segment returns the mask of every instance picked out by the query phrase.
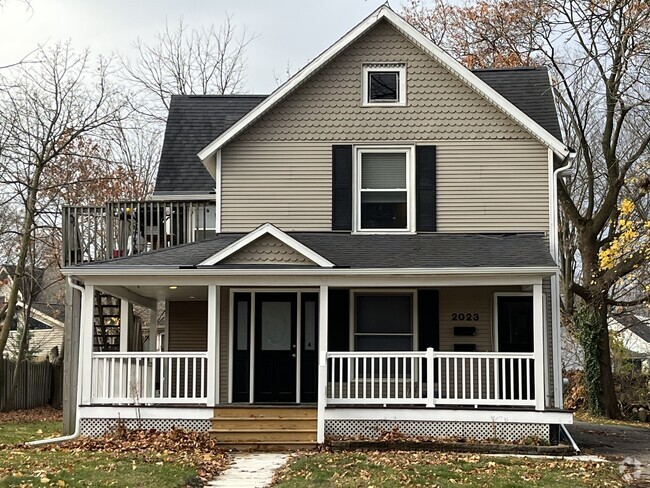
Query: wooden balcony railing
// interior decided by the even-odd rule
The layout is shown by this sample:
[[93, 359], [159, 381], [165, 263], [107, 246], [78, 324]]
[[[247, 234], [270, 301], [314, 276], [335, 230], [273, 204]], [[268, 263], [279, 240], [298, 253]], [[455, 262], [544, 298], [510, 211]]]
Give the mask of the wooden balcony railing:
[[96, 261], [101, 261], [148, 252], [158, 249], [193, 242], [214, 234], [216, 210], [215, 201], [158, 201], [136, 202], [112, 202], [102, 206], [67, 206], [63, 208], [62, 231], [63, 238], [62, 249], [62, 265], [67, 266]]

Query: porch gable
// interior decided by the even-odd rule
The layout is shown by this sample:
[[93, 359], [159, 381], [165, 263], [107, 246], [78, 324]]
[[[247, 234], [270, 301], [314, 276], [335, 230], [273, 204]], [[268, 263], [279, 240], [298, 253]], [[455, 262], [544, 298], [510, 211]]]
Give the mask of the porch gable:
[[218, 264], [280, 264], [303, 265], [315, 265], [326, 268], [334, 267], [333, 263], [287, 234], [270, 223], [266, 223], [252, 231], [199, 264], [203, 266], [210, 266]]

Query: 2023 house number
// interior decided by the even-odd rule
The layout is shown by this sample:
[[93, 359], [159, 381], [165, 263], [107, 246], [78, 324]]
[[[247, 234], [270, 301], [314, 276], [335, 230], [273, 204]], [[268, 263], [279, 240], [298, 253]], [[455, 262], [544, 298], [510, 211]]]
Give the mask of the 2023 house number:
[[452, 321], [478, 321], [479, 319], [479, 314], [477, 313], [452, 313]]

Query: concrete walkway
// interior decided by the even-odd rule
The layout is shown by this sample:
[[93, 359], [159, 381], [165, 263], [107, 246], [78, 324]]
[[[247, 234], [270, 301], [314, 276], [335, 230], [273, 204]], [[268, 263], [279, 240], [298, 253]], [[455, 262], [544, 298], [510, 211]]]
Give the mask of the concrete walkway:
[[209, 483], [207, 486], [225, 488], [262, 488], [267, 487], [270, 483], [276, 470], [282, 466], [290, 455], [286, 453], [242, 453], [233, 455], [233, 464], [217, 478]]

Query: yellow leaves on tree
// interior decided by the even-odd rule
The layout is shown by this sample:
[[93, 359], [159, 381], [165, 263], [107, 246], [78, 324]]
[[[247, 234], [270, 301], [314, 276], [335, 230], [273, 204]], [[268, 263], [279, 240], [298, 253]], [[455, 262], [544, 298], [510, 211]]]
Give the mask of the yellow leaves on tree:
[[618, 229], [610, 244], [599, 252], [599, 266], [602, 271], [606, 271], [613, 268], [619, 263], [629, 258], [632, 254], [639, 253], [650, 253], [650, 247], [648, 241], [648, 236], [650, 233], [650, 221], [639, 217], [636, 211], [634, 202], [628, 198], [624, 198], [619, 205]]

